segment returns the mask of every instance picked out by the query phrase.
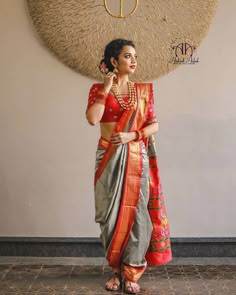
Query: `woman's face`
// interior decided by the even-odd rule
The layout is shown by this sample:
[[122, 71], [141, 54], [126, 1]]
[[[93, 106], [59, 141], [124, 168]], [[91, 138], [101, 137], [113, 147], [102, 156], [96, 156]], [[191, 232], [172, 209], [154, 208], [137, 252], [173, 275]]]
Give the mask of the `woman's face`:
[[114, 60], [116, 64], [117, 69], [119, 74], [129, 74], [127, 75], [134, 73], [135, 70], [137, 65], [137, 57], [135, 49], [131, 46], [124, 46], [118, 58], [118, 61]]

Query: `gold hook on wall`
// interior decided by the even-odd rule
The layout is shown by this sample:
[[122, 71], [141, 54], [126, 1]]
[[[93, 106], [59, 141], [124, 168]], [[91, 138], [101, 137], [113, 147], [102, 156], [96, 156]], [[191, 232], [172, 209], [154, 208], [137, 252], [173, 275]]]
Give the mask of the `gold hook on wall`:
[[119, 18], [126, 18], [134, 14], [137, 8], [139, 3], [137, 2], [140, 0], [134, 0], [135, 2], [135, 6], [131, 12], [129, 14], [125, 15], [123, 13], [123, 0], [120, 0], [120, 14], [118, 15], [113, 14], [108, 7], [107, 2], [107, 0], [104, 0], [104, 5], [106, 10], [112, 17]]

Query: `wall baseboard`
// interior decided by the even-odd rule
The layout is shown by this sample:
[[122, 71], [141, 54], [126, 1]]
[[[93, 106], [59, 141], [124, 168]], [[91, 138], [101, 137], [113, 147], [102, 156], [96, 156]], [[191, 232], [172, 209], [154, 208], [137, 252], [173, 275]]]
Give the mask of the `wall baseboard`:
[[[61, 237], [57, 238], [37, 237], [0, 237], [0, 256], [22, 256], [45, 257], [103, 257], [104, 255], [103, 249], [99, 238], [65, 238]], [[173, 257], [236, 257], [236, 237], [228, 238], [217, 237], [215, 238], [171, 238]]]

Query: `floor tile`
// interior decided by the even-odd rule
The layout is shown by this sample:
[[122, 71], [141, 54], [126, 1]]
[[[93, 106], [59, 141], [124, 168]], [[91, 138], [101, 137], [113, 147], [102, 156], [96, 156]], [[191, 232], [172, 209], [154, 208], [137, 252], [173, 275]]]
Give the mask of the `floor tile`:
[[[14, 259], [0, 259], [0, 295], [14, 295], [18, 294], [23, 295], [47, 295], [51, 294], [60, 295], [99, 295], [106, 294], [119, 295], [124, 294], [122, 290], [110, 293], [106, 291], [104, 287], [106, 281], [109, 277], [111, 272], [106, 262], [101, 258], [93, 260], [93, 258], [86, 260], [86, 258], [80, 259], [75, 258], [65, 259], [50, 257], [46, 259], [28, 258], [17, 257]], [[236, 264], [223, 264], [223, 260], [210, 260], [212, 264], [207, 264], [198, 260], [192, 260], [185, 261], [178, 260], [179, 263], [171, 263], [157, 267], [148, 267], [146, 271], [140, 280], [141, 290], [140, 294], [153, 295], [236, 295]]]

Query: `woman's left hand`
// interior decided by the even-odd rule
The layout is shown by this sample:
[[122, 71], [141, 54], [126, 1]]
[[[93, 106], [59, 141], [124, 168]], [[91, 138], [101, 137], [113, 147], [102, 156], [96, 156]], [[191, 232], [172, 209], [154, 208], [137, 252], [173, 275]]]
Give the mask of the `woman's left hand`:
[[127, 143], [136, 139], [136, 132], [119, 132], [117, 133], [112, 135], [110, 139], [111, 143], [118, 146], [119, 145]]

